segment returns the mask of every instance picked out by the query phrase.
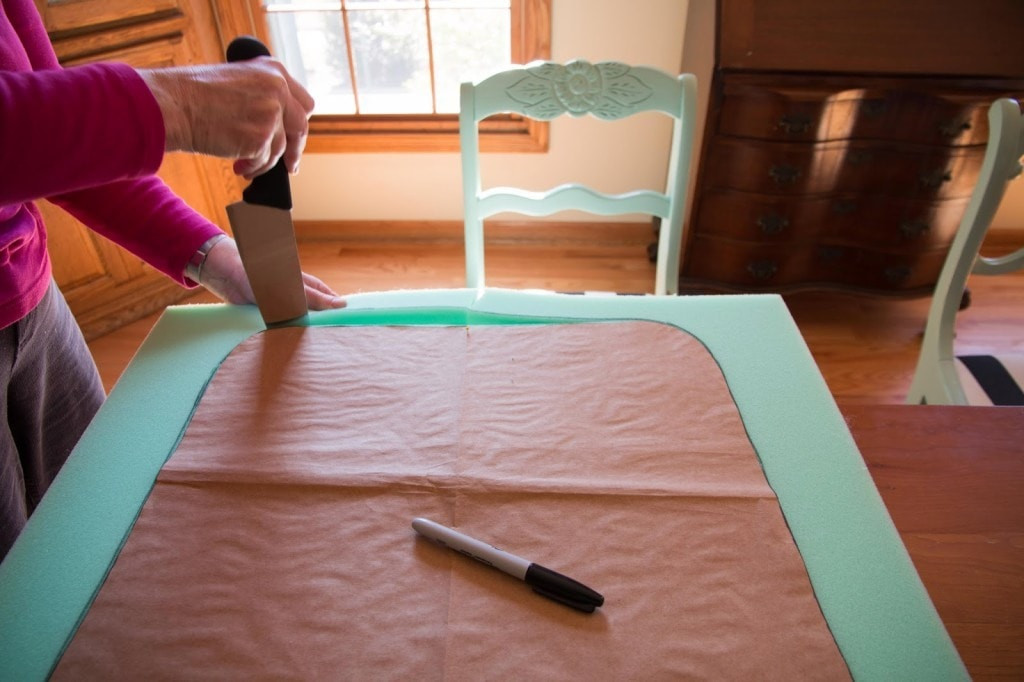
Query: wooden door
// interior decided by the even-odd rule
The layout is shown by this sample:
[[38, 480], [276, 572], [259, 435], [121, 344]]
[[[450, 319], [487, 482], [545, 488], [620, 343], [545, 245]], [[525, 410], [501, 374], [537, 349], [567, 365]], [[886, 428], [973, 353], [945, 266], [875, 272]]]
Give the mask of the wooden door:
[[[142, 68], [174, 66], [216, 60], [220, 52], [220, 42], [204, 2], [180, 0], [36, 0], [61, 63], [66, 66], [98, 61], [118, 61]], [[45, 202], [39, 202], [47, 225], [55, 278], [88, 339], [94, 338], [188, 296], [187, 291], [131, 254], [93, 232], [61, 210]], [[226, 230], [228, 223], [224, 207], [239, 196], [239, 185], [228, 162], [187, 154], [168, 154], [158, 174], [191, 206]]]

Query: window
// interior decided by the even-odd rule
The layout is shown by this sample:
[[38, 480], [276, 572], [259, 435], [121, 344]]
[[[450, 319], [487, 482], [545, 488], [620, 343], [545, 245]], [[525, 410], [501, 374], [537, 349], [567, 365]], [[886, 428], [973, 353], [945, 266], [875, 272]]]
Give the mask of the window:
[[[249, 0], [256, 31], [295, 77], [305, 84], [318, 103], [306, 151], [453, 151], [458, 149], [459, 83], [484, 76], [510, 63], [522, 63], [550, 56], [550, 0]], [[481, 147], [495, 151], [539, 151], [547, 148], [547, 125], [510, 115], [493, 117], [480, 124]]]

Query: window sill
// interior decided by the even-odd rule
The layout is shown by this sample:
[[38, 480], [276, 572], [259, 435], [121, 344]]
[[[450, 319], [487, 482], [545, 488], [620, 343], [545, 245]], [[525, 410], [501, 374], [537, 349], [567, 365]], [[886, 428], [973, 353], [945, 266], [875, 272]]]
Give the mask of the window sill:
[[[458, 115], [452, 115], [414, 117], [381, 115], [377, 116], [317, 116], [311, 121], [306, 153], [374, 153], [397, 152], [459, 152]], [[479, 135], [481, 152], [535, 153], [547, 151], [549, 124], [513, 116], [494, 116], [480, 123]]]

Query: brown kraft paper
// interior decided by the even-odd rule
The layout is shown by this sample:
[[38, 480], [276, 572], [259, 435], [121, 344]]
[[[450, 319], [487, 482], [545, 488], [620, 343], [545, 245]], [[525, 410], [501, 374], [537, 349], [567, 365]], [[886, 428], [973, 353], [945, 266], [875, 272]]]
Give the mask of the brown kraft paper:
[[[269, 330], [240, 344], [212, 378], [179, 446], [161, 472], [128, 540], [54, 674], [55, 679], [845, 679], [849, 673], [816, 602], [803, 564], [716, 362], [699, 341], [677, 328], [647, 321], [531, 326], [415, 327], [293, 327]], [[605, 595], [605, 605], [592, 614], [580, 613], [531, 592], [526, 583], [418, 537], [409, 523], [424, 516], [580, 580]]]

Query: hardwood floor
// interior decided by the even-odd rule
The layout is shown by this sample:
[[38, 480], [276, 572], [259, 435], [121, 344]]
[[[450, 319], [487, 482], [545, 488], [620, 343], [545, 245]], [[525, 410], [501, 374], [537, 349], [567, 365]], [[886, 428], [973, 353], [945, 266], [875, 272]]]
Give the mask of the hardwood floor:
[[[886, 404], [903, 402], [914, 369], [929, 303], [929, 299], [901, 300], [871, 298], [845, 294], [809, 293], [785, 296], [785, 300], [837, 403]], [[625, 240], [593, 246], [576, 243], [499, 243], [487, 246], [488, 285], [518, 288], [541, 288], [563, 291], [610, 290], [626, 293], [650, 292], [653, 281], [653, 267], [645, 258], [644, 243]], [[457, 287], [463, 284], [464, 271], [461, 241], [447, 240], [421, 242], [375, 240], [365, 237], [353, 240], [299, 242], [303, 269], [320, 277], [340, 293], [426, 287]], [[971, 279], [972, 305], [959, 315], [957, 351], [1024, 351], [1024, 271], [1013, 275]], [[154, 314], [89, 343], [108, 392], [158, 317]], [[203, 302], [214, 300], [206, 293], [189, 300]]]

